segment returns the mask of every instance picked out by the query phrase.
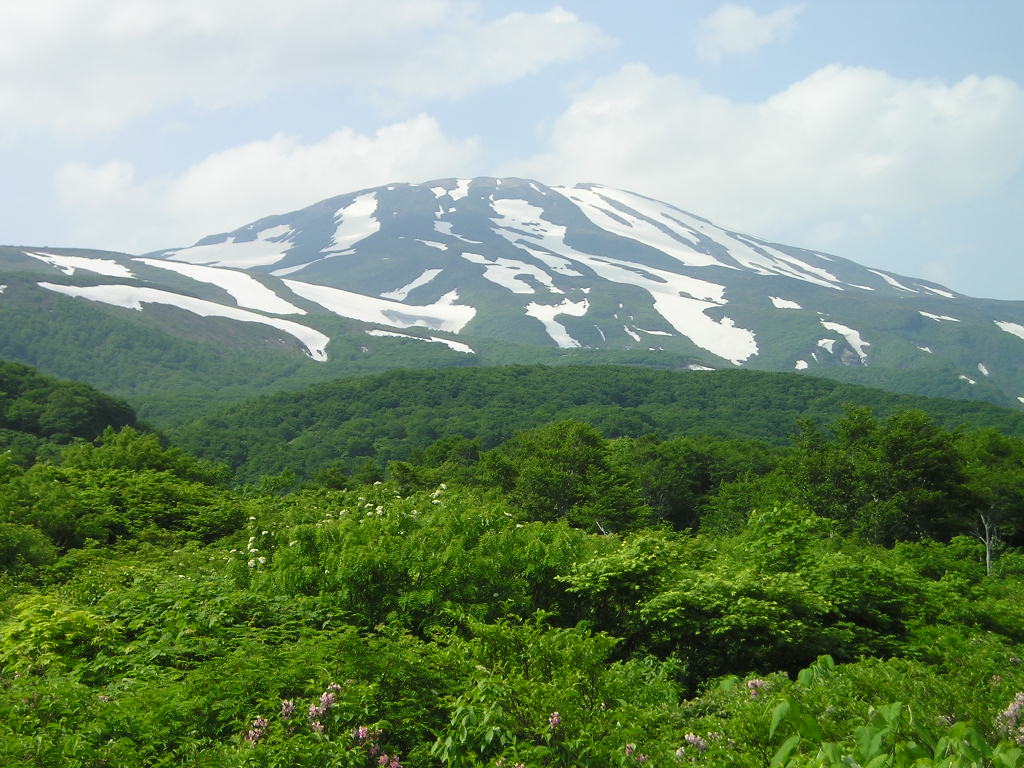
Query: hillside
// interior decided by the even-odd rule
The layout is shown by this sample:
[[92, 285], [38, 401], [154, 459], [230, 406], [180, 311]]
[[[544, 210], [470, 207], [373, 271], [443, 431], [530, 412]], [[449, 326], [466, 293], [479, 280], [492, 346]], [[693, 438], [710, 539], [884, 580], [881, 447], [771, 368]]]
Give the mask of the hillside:
[[749, 371], [687, 372], [657, 371], [636, 367], [590, 366], [515, 366], [424, 371], [398, 370], [379, 375], [319, 384], [304, 390], [263, 397], [233, 406], [171, 431], [179, 445], [207, 459], [228, 462], [246, 481], [288, 470], [307, 478], [330, 466], [348, 474], [370, 459], [381, 465], [404, 458], [442, 438], [456, 435], [479, 440], [483, 448], [493, 447], [518, 431], [570, 417], [592, 424], [609, 437], [657, 433], [664, 437], [686, 435], [757, 439], [778, 445], [789, 441], [799, 416], [826, 422], [838, 417], [847, 405], [871, 406], [880, 417], [908, 407], [923, 410], [945, 426], [994, 427], [1009, 434], [1024, 435], [1024, 414], [983, 403], [969, 403], [896, 394], [803, 375]]
[[15, 462], [27, 466], [42, 456], [56, 454], [58, 447], [76, 439], [93, 440], [109, 427], [116, 429], [136, 425], [136, 415], [127, 403], [80, 383], [57, 380], [40, 374], [29, 366], [0, 360], [0, 453], [8, 451]]

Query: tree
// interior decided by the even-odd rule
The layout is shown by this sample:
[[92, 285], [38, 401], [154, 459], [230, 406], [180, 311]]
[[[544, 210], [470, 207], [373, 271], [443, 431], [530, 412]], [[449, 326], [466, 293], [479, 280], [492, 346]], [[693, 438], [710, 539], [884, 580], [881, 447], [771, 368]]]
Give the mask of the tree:
[[510, 500], [535, 520], [549, 521], [563, 518], [574, 525], [596, 531], [625, 530], [647, 522], [650, 511], [624, 477], [610, 465], [608, 442], [592, 427], [582, 422], [567, 420], [520, 433], [500, 447], [484, 455], [481, 464], [481, 478], [492, 482], [508, 494]]

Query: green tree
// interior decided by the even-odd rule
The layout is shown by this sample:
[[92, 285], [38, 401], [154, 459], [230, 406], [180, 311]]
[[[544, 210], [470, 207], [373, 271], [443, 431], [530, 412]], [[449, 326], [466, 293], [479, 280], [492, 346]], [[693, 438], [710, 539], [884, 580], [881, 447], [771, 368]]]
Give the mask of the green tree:
[[499, 448], [485, 454], [482, 460], [481, 477], [493, 483], [507, 493], [510, 500], [532, 519], [546, 521], [562, 519], [589, 530], [625, 530], [646, 523], [650, 517], [650, 511], [632, 488], [629, 479], [613, 468], [609, 459], [609, 444], [593, 427], [581, 422], [568, 420], [520, 433]]

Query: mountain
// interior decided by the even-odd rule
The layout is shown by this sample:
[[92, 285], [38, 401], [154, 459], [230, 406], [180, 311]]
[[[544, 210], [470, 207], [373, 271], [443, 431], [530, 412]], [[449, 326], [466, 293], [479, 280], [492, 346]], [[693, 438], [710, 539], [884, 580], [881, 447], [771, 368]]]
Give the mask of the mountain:
[[[229, 233], [204, 238], [191, 247], [166, 249], [143, 256], [52, 248], [0, 248], [0, 315], [7, 324], [31, 326], [0, 341], [0, 354], [63, 375], [76, 375], [123, 396], [132, 387], [145, 396], [158, 382], [135, 383], [141, 373], [125, 371], [110, 383], [116, 337], [128, 338], [168, 379], [193, 369], [199, 379], [232, 370], [248, 381], [262, 377], [277, 386], [404, 365], [472, 365], [497, 362], [621, 362], [673, 368], [796, 370], [921, 394], [1024, 405], [1024, 303], [971, 298], [934, 283], [865, 267], [826, 253], [775, 243], [727, 228], [650, 197], [592, 184], [553, 188], [525, 179], [475, 178], [390, 185], [341, 195], [291, 213], [269, 216]], [[85, 306], [107, 331], [103, 338], [88, 339]], [[57, 360], [43, 351], [59, 337], [71, 351]], [[153, 356], [153, 346], [174, 350]]]

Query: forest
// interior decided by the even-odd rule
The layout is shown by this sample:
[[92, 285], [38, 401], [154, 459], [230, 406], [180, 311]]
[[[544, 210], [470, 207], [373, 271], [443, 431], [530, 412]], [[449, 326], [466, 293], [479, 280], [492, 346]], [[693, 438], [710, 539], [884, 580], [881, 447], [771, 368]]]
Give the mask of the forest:
[[516, 432], [567, 419], [587, 422], [608, 437], [682, 437], [749, 438], [780, 446], [790, 441], [802, 417], [824, 424], [843, 415], [846, 406], [868, 406], [882, 418], [900, 410], [922, 410], [943, 427], [991, 427], [1010, 435], [1024, 435], [1024, 413], [981, 402], [966, 402], [899, 394], [795, 374], [743, 370], [684, 372], [620, 366], [514, 366], [428, 370], [395, 370], [386, 374], [342, 379], [241, 402], [167, 429], [176, 444], [202, 458], [228, 463], [239, 478], [248, 482], [288, 470], [308, 479], [322, 471], [352, 473], [372, 461], [381, 469], [393, 460], [407, 460], [440, 439], [462, 437], [476, 439], [487, 450], [511, 438]]
[[[933, 412], [869, 398], [798, 407], [764, 386], [755, 404], [772, 433], [752, 434], [713, 425], [704, 434], [636, 420], [630, 431], [559, 408], [529, 424], [511, 421], [512, 405], [468, 413], [460, 431], [406, 444], [401, 454], [367, 450], [350, 461], [307, 468], [286, 463], [258, 476], [171, 442], [136, 419], [128, 406], [85, 387], [57, 397], [63, 385], [22, 367], [1, 368], [0, 415], [10, 449], [0, 455], [0, 764], [7, 766], [502, 766], [952, 767], [1024, 765], [1024, 442], [1016, 413], [951, 402]], [[458, 391], [449, 372], [418, 384], [422, 407], [446, 413]], [[493, 372], [494, 381], [539, 375], [514, 367]], [[633, 374], [609, 369], [602, 392]], [[359, 386], [393, 396], [375, 378]], [[269, 454], [279, 435], [252, 447]]]

